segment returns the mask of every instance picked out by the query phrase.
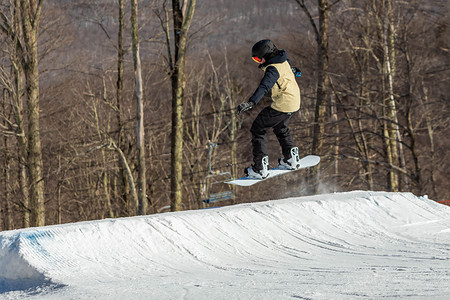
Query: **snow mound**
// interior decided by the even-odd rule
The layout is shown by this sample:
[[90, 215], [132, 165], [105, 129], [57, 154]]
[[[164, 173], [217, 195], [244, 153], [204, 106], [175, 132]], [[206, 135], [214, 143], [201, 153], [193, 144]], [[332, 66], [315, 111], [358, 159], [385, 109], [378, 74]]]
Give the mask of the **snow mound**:
[[260, 298], [265, 299], [343, 299], [356, 298], [407, 297], [445, 299], [450, 293], [450, 208], [408, 193], [350, 192], [237, 205], [222, 208], [87, 222], [10, 231], [0, 233], [0, 298], [43, 297], [50, 299], [84, 298], [109, 299], [240, 299]]
[[33, 237], [24, 233], [20, 233], [9, 239], [5, 239], [0, 235], [0, 246], [1, 244], [0, 253], [0, 292], [3, 290], [24, 290], [44, 285], [48, 282], [43, 273], [31, 266], [24, 256], [22, 249], [26, 252], [29, 248], [26, 244], [33, 240]]

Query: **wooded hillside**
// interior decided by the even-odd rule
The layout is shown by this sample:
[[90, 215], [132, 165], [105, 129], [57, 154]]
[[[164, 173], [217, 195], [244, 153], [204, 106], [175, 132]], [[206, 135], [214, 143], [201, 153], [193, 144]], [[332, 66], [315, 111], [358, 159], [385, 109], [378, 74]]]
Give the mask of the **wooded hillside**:
[[[169, 1], [165, 0], [104, 0], [88, 1], [0, 0], [0, 89], [0, 230], [185, 209], [194, 209], [326, 192], [356, 190], [408, 191], [437, 200], [450, 200], [450, 134], [450, 38], [448, 1], [344, 0], [284, 0], [280, 1], [200, 0]], [[302, 106], [289, 125], [302, 155], [314, 153], [323, 157], [320, 166], [312, 171], [300, 171], [247, 188], [234, 188], [215, 182], [227, 179], [227, 174], [211, 176], [208, 163], [210, 154], [212, 172], [229, 172], [236, 178], [252, 163], [249, 127], [257, 113], [271, 102], [267, 97], [250, 112], [236, 117], [235, 107], [250, 98], [263, 74], [250, 57], [252, 44], [264, 38], [272, 39], [278, 48], [287, 50], [291, 63], [303, 71], [298, 81], [302, 95]], [[276, 137], [269, 132], [270, 164], [274, 167], [281, 154]], [[223, 192], [234, 195], [231, 199], [206, 205], [204, 199]]]

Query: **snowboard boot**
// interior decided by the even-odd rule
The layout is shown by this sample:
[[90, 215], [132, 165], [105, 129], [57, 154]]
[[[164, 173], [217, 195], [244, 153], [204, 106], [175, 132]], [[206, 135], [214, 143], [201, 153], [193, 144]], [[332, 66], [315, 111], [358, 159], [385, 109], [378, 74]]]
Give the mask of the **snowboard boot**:
[[262, 158], [262, 169], [259, 170], [255, 168], [255, 165], [252, 166], [245, 169], [244, 172], [248, 177], [259, 179], [264, 179], [268, 177], [269, 176], [268, 167], [269, 165], [268, 160], [268, 156], [266, 156]]
[[291, 170], [295, 170], [300, 168], [300, 162], [298, 147], [293, 147], [295, 148], [291, 148], [290, 152], [291, 154], [291, 158], [288, 159], [284, 158], [280, 158], [279, 161], [279, 166], [285, 169]]

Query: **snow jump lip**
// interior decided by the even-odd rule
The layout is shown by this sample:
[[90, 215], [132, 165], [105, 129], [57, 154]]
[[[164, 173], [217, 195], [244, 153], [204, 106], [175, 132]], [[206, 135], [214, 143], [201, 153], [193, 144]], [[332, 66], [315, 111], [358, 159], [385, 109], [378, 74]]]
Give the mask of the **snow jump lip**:
[[355, 297], [364, 295], [368, 298], [407, 296], [443, 298], [450, 293], [450, 287], [443, 285], [450, 272], [450, 208], [408, 193], [350, 192], [244, 204], [210, 210], [178, 212], [130, 218], [114, 219], [0, 232], [0, 295], [38, 295], [41, 288], [52, 290], [53, 299], [72, 298], [79, 292], [92, 298], [120, 298], [131, 294], [140, 298], [167, 299], [188, 294], [190, 299], [213, 299], [227, 295], [231, 298], [261, 297], [346, 298], [350, 290]]

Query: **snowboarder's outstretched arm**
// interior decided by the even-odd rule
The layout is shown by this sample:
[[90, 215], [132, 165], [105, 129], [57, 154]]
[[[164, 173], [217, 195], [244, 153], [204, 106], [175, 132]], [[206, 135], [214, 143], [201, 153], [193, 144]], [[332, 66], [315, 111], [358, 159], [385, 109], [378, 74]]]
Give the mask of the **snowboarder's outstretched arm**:
[[258, 87], [249, 100], [250, 101], [254, 102], [256, 105], [262, 98], [262, 97], [270, 91], [276, 83], [277, 81], [280, 77], [280, 75], [276, 68], [272, 66], [268, 66], [266, 70], [264, 76], [261, 81]]
[[253, 108], [261, 99], [265, 94], [269, 92], [278, 80], [280, 76], [276, 68], [272, 66], [266, 68], [265, 74], [258, 87], [254, 93], [250, 98], [248, 102], [243, 103], [239, 105], [236, 110], [238, 115], [244, 112]]

